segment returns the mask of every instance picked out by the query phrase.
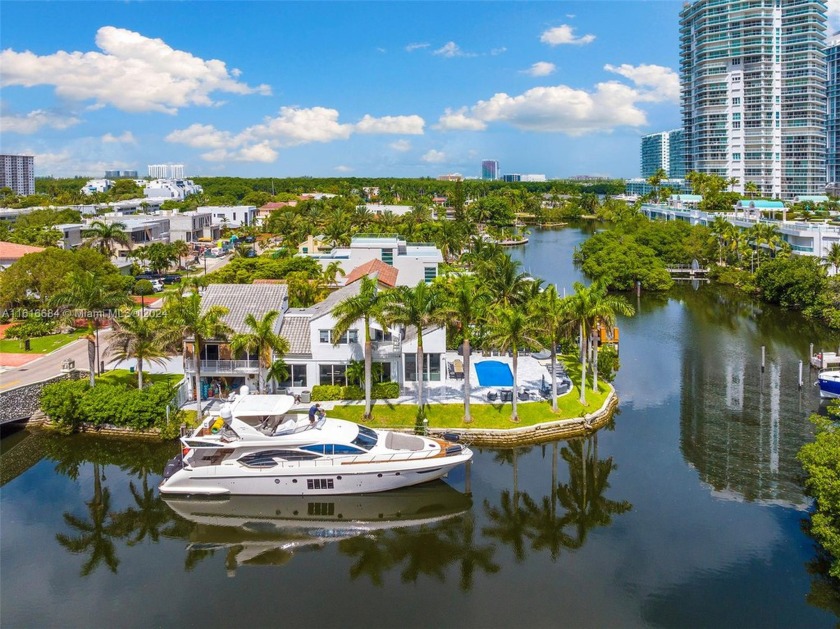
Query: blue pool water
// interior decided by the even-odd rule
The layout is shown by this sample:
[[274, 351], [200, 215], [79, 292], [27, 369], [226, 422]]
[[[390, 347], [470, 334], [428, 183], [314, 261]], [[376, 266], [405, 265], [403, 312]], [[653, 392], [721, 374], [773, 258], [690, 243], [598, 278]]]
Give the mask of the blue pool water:
[[475, 364], [475, 367], [480, 386], [507, 386], [509, 387], [513, 385], [513, 376], [510, 367], [505, 363], [497, 361], [483, 361]]

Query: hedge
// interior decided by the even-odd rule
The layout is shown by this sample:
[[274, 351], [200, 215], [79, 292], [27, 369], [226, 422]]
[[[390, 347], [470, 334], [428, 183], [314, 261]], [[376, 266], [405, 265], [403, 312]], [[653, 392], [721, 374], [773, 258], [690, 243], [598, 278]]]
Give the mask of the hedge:
[[172, 399], [172, 390], [168, 383], [163, 382], [155, 383], [141, 390], [116, 384], [99, 383], [92, 389], [86, 380], [73, 381], [65, 380], [44, 386], [41, 397], [41, 409], [48, 417], [62, 428], [72, 432], [82, 423], [98, 426], [106, 424], [143, 430], [155, 427], [162, 428], [167, 425], [166, 409]]
[[[312, 388], [312, 401], [341, 400], [364, 400], [364, 391], [361, 387], [354, 385], [347, 386], [331, 385], [317, 385]], [[385, 383], [373, 383], [371, 389], [371, 399], [391, 399], [399, 397], [399, 384], [395, 382], [387, 382]]]

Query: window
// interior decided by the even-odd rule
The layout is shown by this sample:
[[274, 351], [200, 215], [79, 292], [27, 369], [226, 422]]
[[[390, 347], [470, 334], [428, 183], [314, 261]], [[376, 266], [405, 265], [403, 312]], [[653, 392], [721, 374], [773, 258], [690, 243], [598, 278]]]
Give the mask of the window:
[[353, 444], [362, 448], [368, 450], [375, 446], [378, 440], [378, 436], [376, 432], [365, 426], [359, 425], [358, 429], [359, 431], [357, 437], [352, 442]]
[[384, 263], [391, 265], [393, 265], [393, 249], [381, 249], [381, 258]]
[[741, 157], [741, 154], [739, 153], [733, 153], [732, 155], [732, 159], [735, 161], [740, 161]]
[[340, 337], [336, 338], [331, 330], [319, 330], [319, 338], [321, 343], [329, 343], [337, 345], [339, 344], [358, 343], [358, 329], [351, 329], [346, 332]]
[[437, 267], [424, 267], [424, 279], [426, 283], [430, 283], [436, 278], [437, 274]]
[[306, 365], [300, 364], [288, 364], [289, 378], [278, 385], [285, 388], [292, 387], [303, 387], [307, 386], [307, 372]]
[[331, 330], [319, 330], [319, 339], [320, 343], [330, 343], [331, 334]]
[[335, 364], [319, 365], [319, 384], [324, 385], [334, 385], [345, 386], [347, 385], [346, 376], [346, 365]]
[[251, 467], [267, 468], [276, 466], [278, 462], [273, 459], [277, 458], [289, 461], [310, 460], [319, 458], [319, 454], [297, 450], [268, 450], [245, 455], [239, 458], [237, 461]]
[[[424, 358], [425, 368], [423, 372], [423, 377], [424, 381], [440, 381], [440, 353], [425, 353]], [[416, 353], [405, 353], [405, 377], [407, 381], [417, 381], [417, 357]]]
[[308, 515], [313, 516], [331, 516], [335, 514], [335, 503], [310, 503], [308, 505]]
[[737, 121], [735, 122], [733, 122], [732, 127], [734, 129], [740, 129], [741, 127], [741, 122]]
[[354, 329], [353, 330], [349, 330], [347, 336], [349, 344], [350, 343], [358, 343], [358, 330]]
[[732, 105], [740, 105], [741, 100], [740, 97], [736, 97], [732, 98]]
[[307, 489], [334, 489], [334, 480], [330, 478], [331, 479], [307, 479]]
[[344, 444], [316, 444], [309, 446], [302, 446], [301, 450], [304, 450], [320, 454], [362, 454], [363, 451], [355, 447]]

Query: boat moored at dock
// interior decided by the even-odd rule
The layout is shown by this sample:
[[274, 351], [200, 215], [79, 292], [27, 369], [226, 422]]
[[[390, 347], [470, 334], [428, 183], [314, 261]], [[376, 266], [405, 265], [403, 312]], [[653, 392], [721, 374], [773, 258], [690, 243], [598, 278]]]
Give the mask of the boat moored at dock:
[[182, 437], [183, 451], [168, 463], [159, 487], [161, 494], [229, 495], [328, 495], [374, 493], [412, 486], [441, 478], [454, 468], [472, 459], [472, 451], [462, 444], [434, 438], [373, 429], [344, 420], [322, 417], [312, 423], [305, 414], [287, 414], [294, 404], [294, 397], [286, 395], [241, 395], [231, 403], [224, 405], [218, 416], [210, 416], [188, 436]]

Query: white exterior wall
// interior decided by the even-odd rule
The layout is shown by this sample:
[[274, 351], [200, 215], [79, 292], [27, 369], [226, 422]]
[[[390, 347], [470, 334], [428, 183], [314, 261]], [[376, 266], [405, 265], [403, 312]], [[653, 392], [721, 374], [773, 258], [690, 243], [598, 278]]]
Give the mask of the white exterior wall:
[[[255, 223], [257, 215], [257, 208], [254, 206], [199, 206], [196, 211], [205, 212], [212, 214], [213, 222], [221, 225], [226, 223], [233, 227], [244, 225], [251, 225]], [[223, 218], [227, 221], [222, 220]]]

